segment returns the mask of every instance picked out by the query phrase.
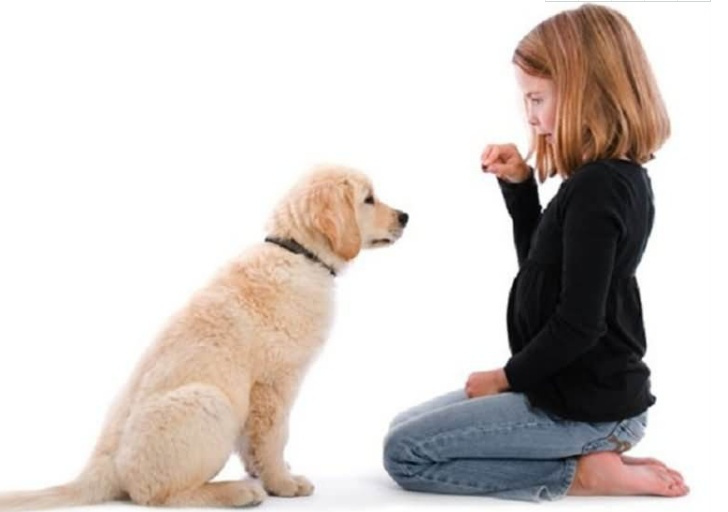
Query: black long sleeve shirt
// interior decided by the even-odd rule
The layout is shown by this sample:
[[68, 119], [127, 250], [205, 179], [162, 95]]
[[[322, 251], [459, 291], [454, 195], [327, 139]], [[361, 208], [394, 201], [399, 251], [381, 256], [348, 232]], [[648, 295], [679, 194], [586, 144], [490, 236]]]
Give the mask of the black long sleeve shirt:
[[512, 390], [525, 393], [533, 405], [565, 418], [583, 421], [615, 421], [641, 413], [656, 401], [650, 392], [649, 370], [643, 361], [646, 345], [639, 291], [635, 274], [651, 231], [654, 217], [653, 195], [647, 171], [636, 163], [611, 158], [586, 164], [565, 180], [545, 210], [541, 211], [535, 178], [515, 185], [498, 180], [512, 220], [519, 270], [510, 292], [507, 317], [511, 357], [504, 368]]

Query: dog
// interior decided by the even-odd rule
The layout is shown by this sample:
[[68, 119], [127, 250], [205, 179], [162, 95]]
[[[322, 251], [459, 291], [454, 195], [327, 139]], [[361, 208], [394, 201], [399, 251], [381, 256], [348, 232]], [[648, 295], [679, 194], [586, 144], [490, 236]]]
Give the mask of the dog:
[[[238, 507], [260, 503], [267, 496], [305, 496], [313, 493], [313, 485], [304, 477], [291, 474], [283, 457], [287, 436], [289, 412], [307, 368], [324, 343], [333, 318], [335, 276], [363, 249], [390, 245], [402, 236], [409, 215], [378, 200], [368, 176], [352, 168], [322, 165], [303, 178], [277, 206], [268, 224], [268, 237], [223, 267], [207, 286], [196, 292], [183, 309], [173, 316], [144, 355], [110, 411], [87, 466], [73, 482], [39, 491], [0, 494], [0, 511], [96, 504], [116, 500], [130, 500], [138, 505]], [[210, 482], [236, 451], [252, 477], [234, 481]]]

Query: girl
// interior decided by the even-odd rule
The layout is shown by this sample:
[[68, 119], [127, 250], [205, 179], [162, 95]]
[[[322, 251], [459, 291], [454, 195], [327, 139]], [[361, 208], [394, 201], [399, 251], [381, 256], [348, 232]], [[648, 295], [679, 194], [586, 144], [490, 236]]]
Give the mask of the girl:
[[644, 51], [629, 22], [620, 14], [604, 6], [587, 5], [561, 13], [537, 25], [517, 46], [513, 58], [518, 85], [522, 91], [532, 132], [532, 150], [540, 182], [557, 174], [564, 180], [546, 210], [541, 210], [534, 173], [513, 145], [487, 145], [481, 157], [483, 171], [496, 175], [512, 220], [519, 270], [510, 292], [507, 317], [511, 357], [503, 368], [471, 373], [464, 388], [399, 414], [393, 421], [385, 441], [384, 464], [391, 477], [405, 489], [438, 493], [477, 494], [524, 500], [556, 499], [567, 495], [645, 495], [682, 496], [689, 491], [680, 474], [655, 459], [635, 459], [621, 454], [643, 438], [649, 408], [655, 400], [650, 391], [649, 370], [642, 360], [646, 347], [639, 292], [635, 274], [652, 228], [654, 212], [650, 181], [644, 166], [669, 136], [669, 121]]

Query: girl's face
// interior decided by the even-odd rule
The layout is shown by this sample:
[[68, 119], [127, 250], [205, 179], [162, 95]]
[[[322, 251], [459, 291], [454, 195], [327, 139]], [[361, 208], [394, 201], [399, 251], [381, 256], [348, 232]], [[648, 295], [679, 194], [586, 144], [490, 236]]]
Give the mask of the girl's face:
[[524, 97], [528, 122], [533, 127], [537, 134], [545, 136], [548, 142], [552, 142], [555, 127], [556, 107], [555, 86], [553, 80], [542, 78], [527, 74], [517, 65], [515, 67], [516, 79]]

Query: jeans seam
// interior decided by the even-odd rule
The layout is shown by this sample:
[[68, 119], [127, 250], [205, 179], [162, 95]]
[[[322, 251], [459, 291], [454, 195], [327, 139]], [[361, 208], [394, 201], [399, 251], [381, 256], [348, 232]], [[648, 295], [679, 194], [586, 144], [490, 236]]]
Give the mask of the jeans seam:
[[507, 432], [518, 429], [537, 428], [544, 428], [553, 426], [553, 423], [545, 422], [532, 422], [524, 423], [514, 423], [503, 426], [496, 426], [492, 428], [472, 426], [456, 428], [430, 436], [425, 440], [420, 441], [410, 438], [410, 443], [420, 448], [426, 449], [428, 445], [431, 445], [437, 442], [437, 440], [475, 433], [496, 433]]
[[564, 476], [563, 483], [560, 487], [557, 493], [557, 498], [562, 498], [567, 495], [573, 484], [575, 480], [577, 466], [577, 462], [575, 458], [568, 458], [564, 460], [565, 465], [563, 475]]
[[[407, 477], [407, 478], [439, 483], [472, 489], [475, 489], [484, 493], [492, 493], [510, 490], [508, 487], [492, 486], [485, 486], [480, 484], [468, 482], [455, 481], [449, 478], [436, 478], [431, 476], [419, 474], [414, 474]], [[575, 458], [564, 459], [564, 468], [560, 477], [561, 482], [552, 498], [556, 499], [560, 499], [566, 496], [574, 482], [575, 478], [577, 464]]]
[[484, 493], [500, 492], [500, 491], [509, 490], [505, 488], [501, 489], [493, 486], [485, 486], [480, 484], [467, 482], [456, 482], [449, 478], [440, 479], [430, 476], [419, 474], [414, 474], [407, 477], [416, 479], [443, 484], [451, 485], [459, 487], [465, 487], [471, 489], [475, 489]]

